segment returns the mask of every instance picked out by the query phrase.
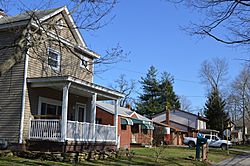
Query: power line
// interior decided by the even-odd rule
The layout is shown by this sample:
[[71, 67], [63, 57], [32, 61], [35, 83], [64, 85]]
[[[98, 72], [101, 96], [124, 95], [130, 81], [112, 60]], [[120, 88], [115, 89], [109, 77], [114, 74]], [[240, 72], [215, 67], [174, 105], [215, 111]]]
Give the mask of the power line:
[[[148, 73], [146, 73], [137, 71], [128, 69], [126, 69], [118, 67], [112, 67], [118, 69], [119, 70], [126, 71], [139, 74], [143, 74], [144, 75]], [[174, 80], [184, 82], [185, 82], [191, 83], [200, 84], [195, 81], [188, 80], [176, 78], [174, 76]]]

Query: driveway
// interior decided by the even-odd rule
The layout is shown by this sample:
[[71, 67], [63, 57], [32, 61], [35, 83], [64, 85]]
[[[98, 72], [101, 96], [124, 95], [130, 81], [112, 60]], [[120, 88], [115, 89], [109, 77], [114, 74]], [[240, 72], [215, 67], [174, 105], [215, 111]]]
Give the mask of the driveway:
[[232, 166], [250, 166], [250, 151], [241, 150], [237, 149], [231, 149], [229, 150], [244, 152], [244, 154], [240, 155], [236, 155], [235, 157], [224, 160], [217, 164], [215, 165], [218, 166], [229, 166], [227, 165]]

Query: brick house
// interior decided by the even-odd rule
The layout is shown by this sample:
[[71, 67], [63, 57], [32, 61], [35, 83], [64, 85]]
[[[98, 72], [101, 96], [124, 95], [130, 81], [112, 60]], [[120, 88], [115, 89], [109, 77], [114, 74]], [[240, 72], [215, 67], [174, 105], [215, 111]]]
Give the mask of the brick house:
[[170, 126], [170, 143], [176, 145], [182, 145], [184, 137], [187, 136], [196, 137], [196, 135], [199, 130], [203, 130], [206, 129], [206, 122], [209, 120], [199, 115], [194, 114], [186, 111], [176, 109], [174, 110], [168, 111], [164, 111], [155, 115], [152, 119], [154, 122], [166, 124]]
[[[153, 124], [151, 120], [135, 112], [134, 112], [127, 108], [122, 107], [118, 107], [118, 128], [119, 146], [121, 148], [130, 148], [131, 145], [143, 146], [152, 144], [153, 134]], [[97, 122], [100, 124], [109, 125], [113, 125], [114, 107], [114, 105], [106, 103], [101, 102], [97, 102]]]
[[[93, 145], [96, 148], [103, 147], [104, 144], [113, 148], [117, 147], [118, 117], [117, 110], [118, 100], [125, 95], [105, 87], [98, 85], [93, 82], [93, 61], [101, 57], [88, 48], [66, 7], [61, 7], [56, 9], [30, 11], [14, 16], [7, 16], [0, 12], [0, 66], [2, 67], [15, 59], [15, 62], [8, 71], [0, 71], [0, 112], [1, 116], [0, 121], [0, 139], [7, 140], [11, 146], [33, 150], [56, 151], [76, 151], [86, 149]], [[96, 124], [96, 101], [101, 101], [104, 100], [114, 100], [117, 106], [113, 108], [114, 113], [112, 126], [108, 125], [100, 125]], [[18, 40], [19, 42], [26, 41], [23, 45], [15, 47]], [[18, 60], [16, 54], [20, 49], [22, 54]]]

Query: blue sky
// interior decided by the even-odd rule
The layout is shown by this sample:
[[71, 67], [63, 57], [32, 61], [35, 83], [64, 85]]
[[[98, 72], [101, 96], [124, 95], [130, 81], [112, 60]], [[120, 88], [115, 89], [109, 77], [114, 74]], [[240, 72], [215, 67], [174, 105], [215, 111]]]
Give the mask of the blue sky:
[[[198, 77], [198, 73], [202, 61], [216, 57], [222, 57], [227, 59], [229, 64], [229, 73], [228, 78], [231, 79], [240, 71], [242, 61], [238, 61], [234, 59], [249, 57], [243, 48], [233, 48], [217, 42], [210, 38], [201, 39], [187, 35], [184, 31], [180, 30], [180, 26], [186, 25], [192, 20], [198, 21], [202, 15], [183, 6], [175, 6], [163, 0], [121, 0], [114, 9], [112, 13], [116, 16], [112, 22], [103, 28], [97, 31], [91, 32], [82, 31], [82, 35], [87, 43], [88, 47], [100, 54], [105, 54], [106, 49], [111, 48], [119, 43], [122, 48], [125, 52], [130, 52], [127, 61], [112, 65], [110, 70], [104, 73], [95, 76], [95, 82], [102, 85], [109, 86], [122, 74], [125, 74], [128, 81], [132, 79], [137, 81], [137, 93], [141, 92], [139, 81], [141, 77], [146, 75], [148, 68], [152, 65], [156, 67], [159, 73], [166, 71], [173, 75], [175, 79], [174, 88], [177, 95], [186, 96], [191, 102], [193, 108], [203, 108], [205, 101], [205, 89], [204, 85], [200, 84], [200, 80]], [[53, 4], [55, 7], [65, 5], [62, 0], [58, 3]], [[15, 14], [17, 11], [10, 8], [9, 14]], [[34, 3], [39, 3], [35, 1]]]
[[[116, 7], [113, 12], [116, 16], [112, 23], [96, 32], [88, 33], [82, 32], [89, 47], [99, 53], [104, 54], [106, 49], [116, 45], [116, 42], [120, 44], [124, 50], [130, 52], [129, 58], [130, 62], [120, 63], [112, 66], [112, 69], [95, 77], [95, 82], [107, 86], [111, 85], [116, 78], [121, 74], [126, 74], [127, 79], [140, 80], [141, 76], [145, 76], [149, 67], [153, 65], [157, 68], [159, 73], [166, 71], [172, 74], [175, 78], [174, 89], [177, 95], [186, 96], [191, 102], [193, 108], [202, 108], [206, 100], [205, 95], [205, 86], [201, 84], [198, 76], [198, 72], [201, 66], [202, 61], [216, 57], [227, 58], [229, 65], [229, 73], [228, 78], [231, 79], [240, 71], [242, 62], [234, 59], [241, 58], [246, 58], [247, 54], [240, 48], [233, 48], [217, 42], [210, 38], [201, 39], [187, 35], [184, 31], [180, 30], [180, 26], [186, 25], [192, 20], [199, 20], [198, 14], [182, 6], [177, 7], [164, 1], [146, 0], [139, 0], [135, 1], [131, 0], [126, 0], [119, 3]], [[138, 82], [136, 91], [140, 92], [140, 85]]]

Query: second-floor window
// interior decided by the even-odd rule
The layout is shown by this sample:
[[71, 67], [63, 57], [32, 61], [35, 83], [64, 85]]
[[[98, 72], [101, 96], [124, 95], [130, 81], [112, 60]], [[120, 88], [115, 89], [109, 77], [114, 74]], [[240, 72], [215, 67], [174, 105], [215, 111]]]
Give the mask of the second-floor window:
[[57, 70], [61, 69], [60, 68], [60, 53], [54, 50], [49, 48], [48, 53], [48, 65], [52, 67], [52, 69]]
[[89, 69], [88, 60], [89, 59], [83, 56], [81, 56], [80, 62], [80, 66], [81, 68], [85, 68]]

